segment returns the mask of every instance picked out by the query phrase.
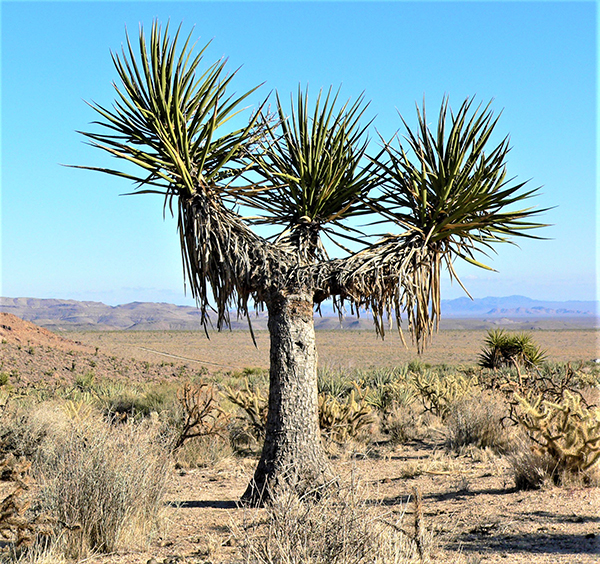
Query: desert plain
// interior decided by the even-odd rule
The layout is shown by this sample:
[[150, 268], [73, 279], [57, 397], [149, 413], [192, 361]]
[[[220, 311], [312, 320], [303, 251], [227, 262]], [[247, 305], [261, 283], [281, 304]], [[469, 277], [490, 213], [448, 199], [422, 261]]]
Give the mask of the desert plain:
[[[427, 562], [454, 563], [589, 564], [600, 561], [600, 487], [578, 483], [560, 487], [549, 484], [535, 491], [521, 491], [515, 487], [507, 457], [488, 449], [468, 448], [450, 450], [444, 428], [433, 424], [431, 429], [403, 442], [393, 444], [379, 438], [342, 448], [330, 447], [332, 465], [343, 481], [359, 482], [369, 504], [379, 509], [386, 520], [403, 519], [409, 529], [414, 515], [414, 491], [422, 495], [422, 519], [429, 540]], [[113, 331], [109, 332], [63, 332], [56, 342], [45, 334], [22, 333], [20, 343], [4, 337], [0, 360], [5, 368], [14, 367], [24, 384], [30, 378], [39, 383], [53, 378], [64, 379], [93, 367], [97, 379], [115, 377], [136, 382], [192, 376], [210, 378], [216, 374], [232, 374], [247, 369], [268, 368], [268, 333], [259, 330], [255, 347], [247, 331], [211, 333], [209, 340], [203, 332], [177, 331]], [[84, 562], [91, 564], [130, 564], [223, 563], [245, 562], [243, 530], [250, 524], [265, 525], [265, 510], [240, 507], [238, 501], [252, 475], [259, 452], [228, 455], [205, 465], [173, 465], [167, 491], [162, 530], [144, 547], [122, 548], [110, 554], [89, 554]], [[317, 331], [320, 366], [335, 370], [383, 369], [404, 365], [419, 358], [409, 341], [406, 348], [393, 330], [382, 341], [373, 331]], [[531, 331], [536, 342], [545, 350], [550, 361], [594, 368], [592, 361], [600, 357], [597, 329], [557, 329]], [[475, 366], [487, 331], [468, 327], [441, 330], [418, 361], [428, 365]], [[428, 424], [420, 419], [414, 426]]]

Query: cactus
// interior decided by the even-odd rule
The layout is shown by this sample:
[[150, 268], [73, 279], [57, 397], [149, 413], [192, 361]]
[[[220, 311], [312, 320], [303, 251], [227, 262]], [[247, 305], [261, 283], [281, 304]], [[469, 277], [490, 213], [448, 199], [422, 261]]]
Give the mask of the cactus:
[[374, 419], [371, 408], [366, 401], [368, 389], [363, 390], [354, 382], [354, 388], [345, 400], [341, 400], [326, 393], [319, 394], [319, 426], [326, 436], [338, 442], [343, 443], [349, 438], [356, 438], [361, 430], [373, 423]]
[[16, 548], [31, 546], [38, 537], [51, 535], [52, 530], [52, 521], [48, 516], [39, 514], [34, 517], [29, 510], [31, 503], [30, 488], [31, 484], [30, 469], [32, 464], [23, 457], [18, 457], [10, 454], [0, 461], [0, 481], [2, 485], [0, 497], [0, 536], [5, 543], [10, 542]]
[[229, 387], [225, 387], [225, 397], [234, 404], [242, 408], [245, 412], [250, 422], [257, 439], [264, 437], [268, 410], [268, 402], [266, 397], [264, 397], [258, 389], [251, 389], [247, 378], [245, 378], [245, 389], [239, 390], [234, 390]]
[[444, 419], [449, 415], [452, 404], [462, 399], [470, 396], [478, 383], [477, 377], [474, 375], [470, 377], [456, 373], [440, 375], [429, 372], [421, 373], [413, 373], [413, 384], [421, 398], [425, 409]]
[[555, 469], [552, 475], [553, 480], [558, 484], [565, 473], [587, 473], [600, 459], [600, 409], [583, 407], [580, 395], [565, 391], [561, 402], [552, 402], [544, 399], [541, 395], [533, 402], [528, 401], [525, 397], [515, 394], [522, 408], [522, 413], [519, 420], [536, 444], [540, 453], [548, 453], [555, 462]]

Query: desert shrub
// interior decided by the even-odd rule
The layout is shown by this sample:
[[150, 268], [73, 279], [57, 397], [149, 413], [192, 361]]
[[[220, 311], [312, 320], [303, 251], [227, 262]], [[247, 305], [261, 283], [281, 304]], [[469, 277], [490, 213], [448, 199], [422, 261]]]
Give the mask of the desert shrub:
[[370, 388], [366, 398], [367, 403], [385, 415], [392, 410], [411, 405], [416, 399], [417, 395], [414, 387], [401, 382], [396, 382], [383, 385], [379, 387]]
[[65, 558], [61, 544], [60, 539], [48, 539], [42, 542], [38, 542], [25, 550], [9, 550], [0, 556], [0, 563], [5, 564], [67, 564], [69, 561]]
[[96, 415], [82, 420], [71, 420], [63, 433], [44, 443], [33, 459], [36, 479], [40, 487], [39, 500], [40, 507], [59, 522], [66, 525], [67, 531], [63, 532], [67, 554], [79, 557], [88, 551], [111, 552], [124, 545], [130, 546], [145, 543], [158, 524], [169, 466], [166, 451], [156, 440], [156, 433], [151, 425], [136, 425], [132, 423], [116, 428]]
[[355, 439], [374, 422], [372, 409], [365, 400], [369, 390], [363, 390], [355, 383], [354, 388], [344, 400], [322, 392], [318, 397], [319, 407], [319, 423], [321, 430], [326, 437], [339, 443], [343, 443], [350, 438]]
[[84, 391], [92, 389], [95, 381], [95, 374], [91, 371], [89, 371], [84, 374], [80, 374], [76, 376], [74, 382], [75, 386]]
[[509, 449], [510, 439], [508, 430], [504, 424], [506, 409], [505, 404], [495, 396], [488, 393], [461, 399], [455, 402], [450, 406], [448, 415], [445, 421], [447, 432], [447, 443], [450, 448], [455, 449], [471, 445], [481, 448], [491, 448], [498, 452], [505, 452]]
[[566, 390], [561, 402], [551, 402], [540, 396], [533, 403], [518, 395], [516, 397], [521, 405], [522, 411], [519, 420], [535, 444], [534, 450], [544, 456], [548, 455], [553, 460], [552, 480], [559, 485], [567, 474], [578, 474], [584, 477], [591, 475], [592, 469], [600, 460], [600, 408], [588, 408], [582, 405], [581, 397]]
[[267, 506], [265, 519], [260, 523], [245, 521], [245, 526], [232, 530], [240, 544], [245, 563], [253, 564], [404, 564], [429, 561], [430, 536], [423, 528], [420, 498], [415, 512], [417, 518], [413, 527], [414, 533], [408, 533], [403, 530], [402, 516], [399, 520], [391, 512], [369, 502], [368, 497], [355, 483], [334, 487], [330, 486], [320, 492], [309, 492], [299, 497], [292, 488], [279, 488], [272, 496], [272, 502]]
[[48, 402], [38, 403], [27, 397], [27, 401], [15, 402], [10, 403], [2, 412], [0, 418], [0, 454], [12, 454], [18, 457], [26, 457], [29, 461], [33, 459], [46, 441], [52, 441], [54, 437], [63, 433], [68, 423], [62, 402]]
[[534, 341], [531, 335], [527, 333], [523, 333], [511, 334], [503, 329], [497, 330], [490, 330], [484, 342], [485, 347], [480, 354], [479, 362], [480, 366], [487, 368], [495, 369], [516, 364], [527, 366], [538, 366], [542, 364], [546, 357], [546, 352], [542, 350]]
[[521, 490], [533, 490], [541, 488], [547, 483], [552, 481], [552, 476], [555, 472], [556, 467], [556, 463], [548, 453], [540, 450], [534, 442], [527, 436], [519, 436], [513, 444], [511, 451], [508, 455], [508, 461], [510, 466], [516, 489]]
[[92, 392], [99, 406], [109, 418], [122, 421], [131, 417], [138, 418], [148, 417], [153, 412], [158, 413], [175, 409], [177, 401], [176, 396], [178, 388], [178, 384], [162, 382], [150, 385], [137, 385], [116, 381], [105, 381], [93, 386]]
[[10, 375], [8, 372], [4, 371], [3, 371], [1, 372], [0, 373], [0, 386], [4, 386], [8, 383], [10, 379]]
[[443, 373], [431, 371], [427, 371], [422, 373], [413, 373], [413, 384], [415, 389], [422, 401], [424, 409], [444, 419], [449, 415], [451, 407], [454, 403], [473, 394], [477, 388], [478, 380], [475, 375], [469, 376], [457, 372]]
[[[176, 432], [173, 443], [173, 451], [181, 448], [185, 441], [195, 438], [224, 435], [229, 421], [229, 416], [221, 407], [216, 396], [215, 388], [207, 383], [192, 384], [186, 383], [177, 393], [179, 408], [175, 426]], [[202, 444], [201, 440], [198, 444]]]
[[583, 364], [576, 368], [569, 363], [546, 363], [538, 367], [530, 367], [522, 368], [517, 365], [510, 367], [504, 367], [498, 370], [483, 371], [480, 378], [481, 384], [488, 389], [498, 390], [508, 396], [516, 392], [523, 396], [529, 395], [537, 397], [541, 395], [545, 399], [552, 401], [559, 400], [563, 397], [565, 391], [575, 392], [598, 384], [597, 376], [591, 370], [584, 370]]
[[409, 405], [403, 406], [396, 406], [387, 412], [382, 419], [381, 431], [389, 437], [391, 444], [401, 444], [411, 440], [421, 439], [431, 431], [431, 421], [428, 421], [429, 415], [425, 413], [413, 403]]
[[241, 425], [241, 428], [245, 428], [248, 433], [252, 435], [257, 439], [262, 439], [264, 436], [268, 410], [268, 401], [266, 396], [261, 392], [260, 388], [251, 386], [247, 378], [245, 378], [245, 388], [236, 390], [230, 387], [225, 387], [224, 397], [232, 403], [242, 409], [245, 417], [244, 421], [247, 425]]
[[408, 363], [407, 368], [408, 371], [415, 374], [424, 374], [427, 370], [431, 369], [431, 365], [423, 362], [419, 359], [415, 359]]
[[247, 367], [240, 371], [221, 373], [220, 378], [222, 380], [228, 380], [231, 386], [238, 389], [239, 385], [239, 381], [243, 381], [245, 386], [246, 381], [251, 389], [264, 389], [268, 388], [269, 382], [269, 370], [267, 369], [256, 367]]

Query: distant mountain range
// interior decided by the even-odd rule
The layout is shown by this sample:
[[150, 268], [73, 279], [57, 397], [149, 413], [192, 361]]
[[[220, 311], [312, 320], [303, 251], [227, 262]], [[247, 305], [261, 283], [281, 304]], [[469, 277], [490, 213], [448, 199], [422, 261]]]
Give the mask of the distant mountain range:
[[[197, 330], [202, 329], [199, 310], [193, 307], [161, 303], [136, 302], [117, 306], [109, 306], [100, 302], [48, 299], [20, 298], [0, 298], [0, 310], [54, 331], [83, 330]], [[442, 319], [456, 320], [454, 325], [461, 328], [460, 320], [469, 321], [471, 326], [474, 320], [484, 321], [489, 325], [497, 325], [504, 321], [525, 325], [546, 320], [577, 320], [587, 326], [597, 325], [599, 307], [597, 302], [583, 301], [547, 302], [519, 296], [477, 299], [461, 298], [450, 300], [442, 300]], [[329, 307], [323, 307], [323, 316], [314, 316], [317, 330], [340, 329], [340, 321]], [[344, 329], [371, 329], [370, 315], [366, 314], [359, 319], [348, 317], [341, 324]], [[251, 317], [254, 329], [266, 329], [266, 314]], [[246, 319], [238, 320], [234, 312], [231, 316], [233, 330], [249, 327]]]
[[472, 300], [466, 297], [450, 300], [442, 300], [442, 315], [448, 317], [529, 317], [533, 316], [548, 317], [596, 317], [600, 308], [598, 302], [588, 301], [568, 301], [560, 302], [535, 300], [527, 297], [515, 295], [506, 297], [489, 297]]

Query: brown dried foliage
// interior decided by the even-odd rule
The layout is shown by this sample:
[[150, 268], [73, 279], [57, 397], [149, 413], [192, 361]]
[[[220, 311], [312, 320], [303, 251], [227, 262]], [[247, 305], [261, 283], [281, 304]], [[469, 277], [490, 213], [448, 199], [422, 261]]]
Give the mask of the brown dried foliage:
[[23, 548], [32, 545], [38, 535], [50, 535], [52, 531], [52, 521], [49, 517], [42, 515], [32, 515], [28, 513], [31, 503], [31, 496], [30, 491], [32, 484], [30, 473], [31, 463], [25, 457], [16, 457], [12, 454], [8, 454], [0, 463], [0, 482], [2, 482], [2, 489], [0, 505], [0, 536], [16, 548]]
[[180, 390], [177, 395], [178, 400], [183, 412], [183, 417], [179, 433], [174, 443], [173, 449], [178, 450], [186, 440], [197, 437], [216, 435], [221, 435], [225, 430], [229, 421], [229, 416], [218, 403], [213, 386], [206, 383], [194, 384], [186, 383]]

